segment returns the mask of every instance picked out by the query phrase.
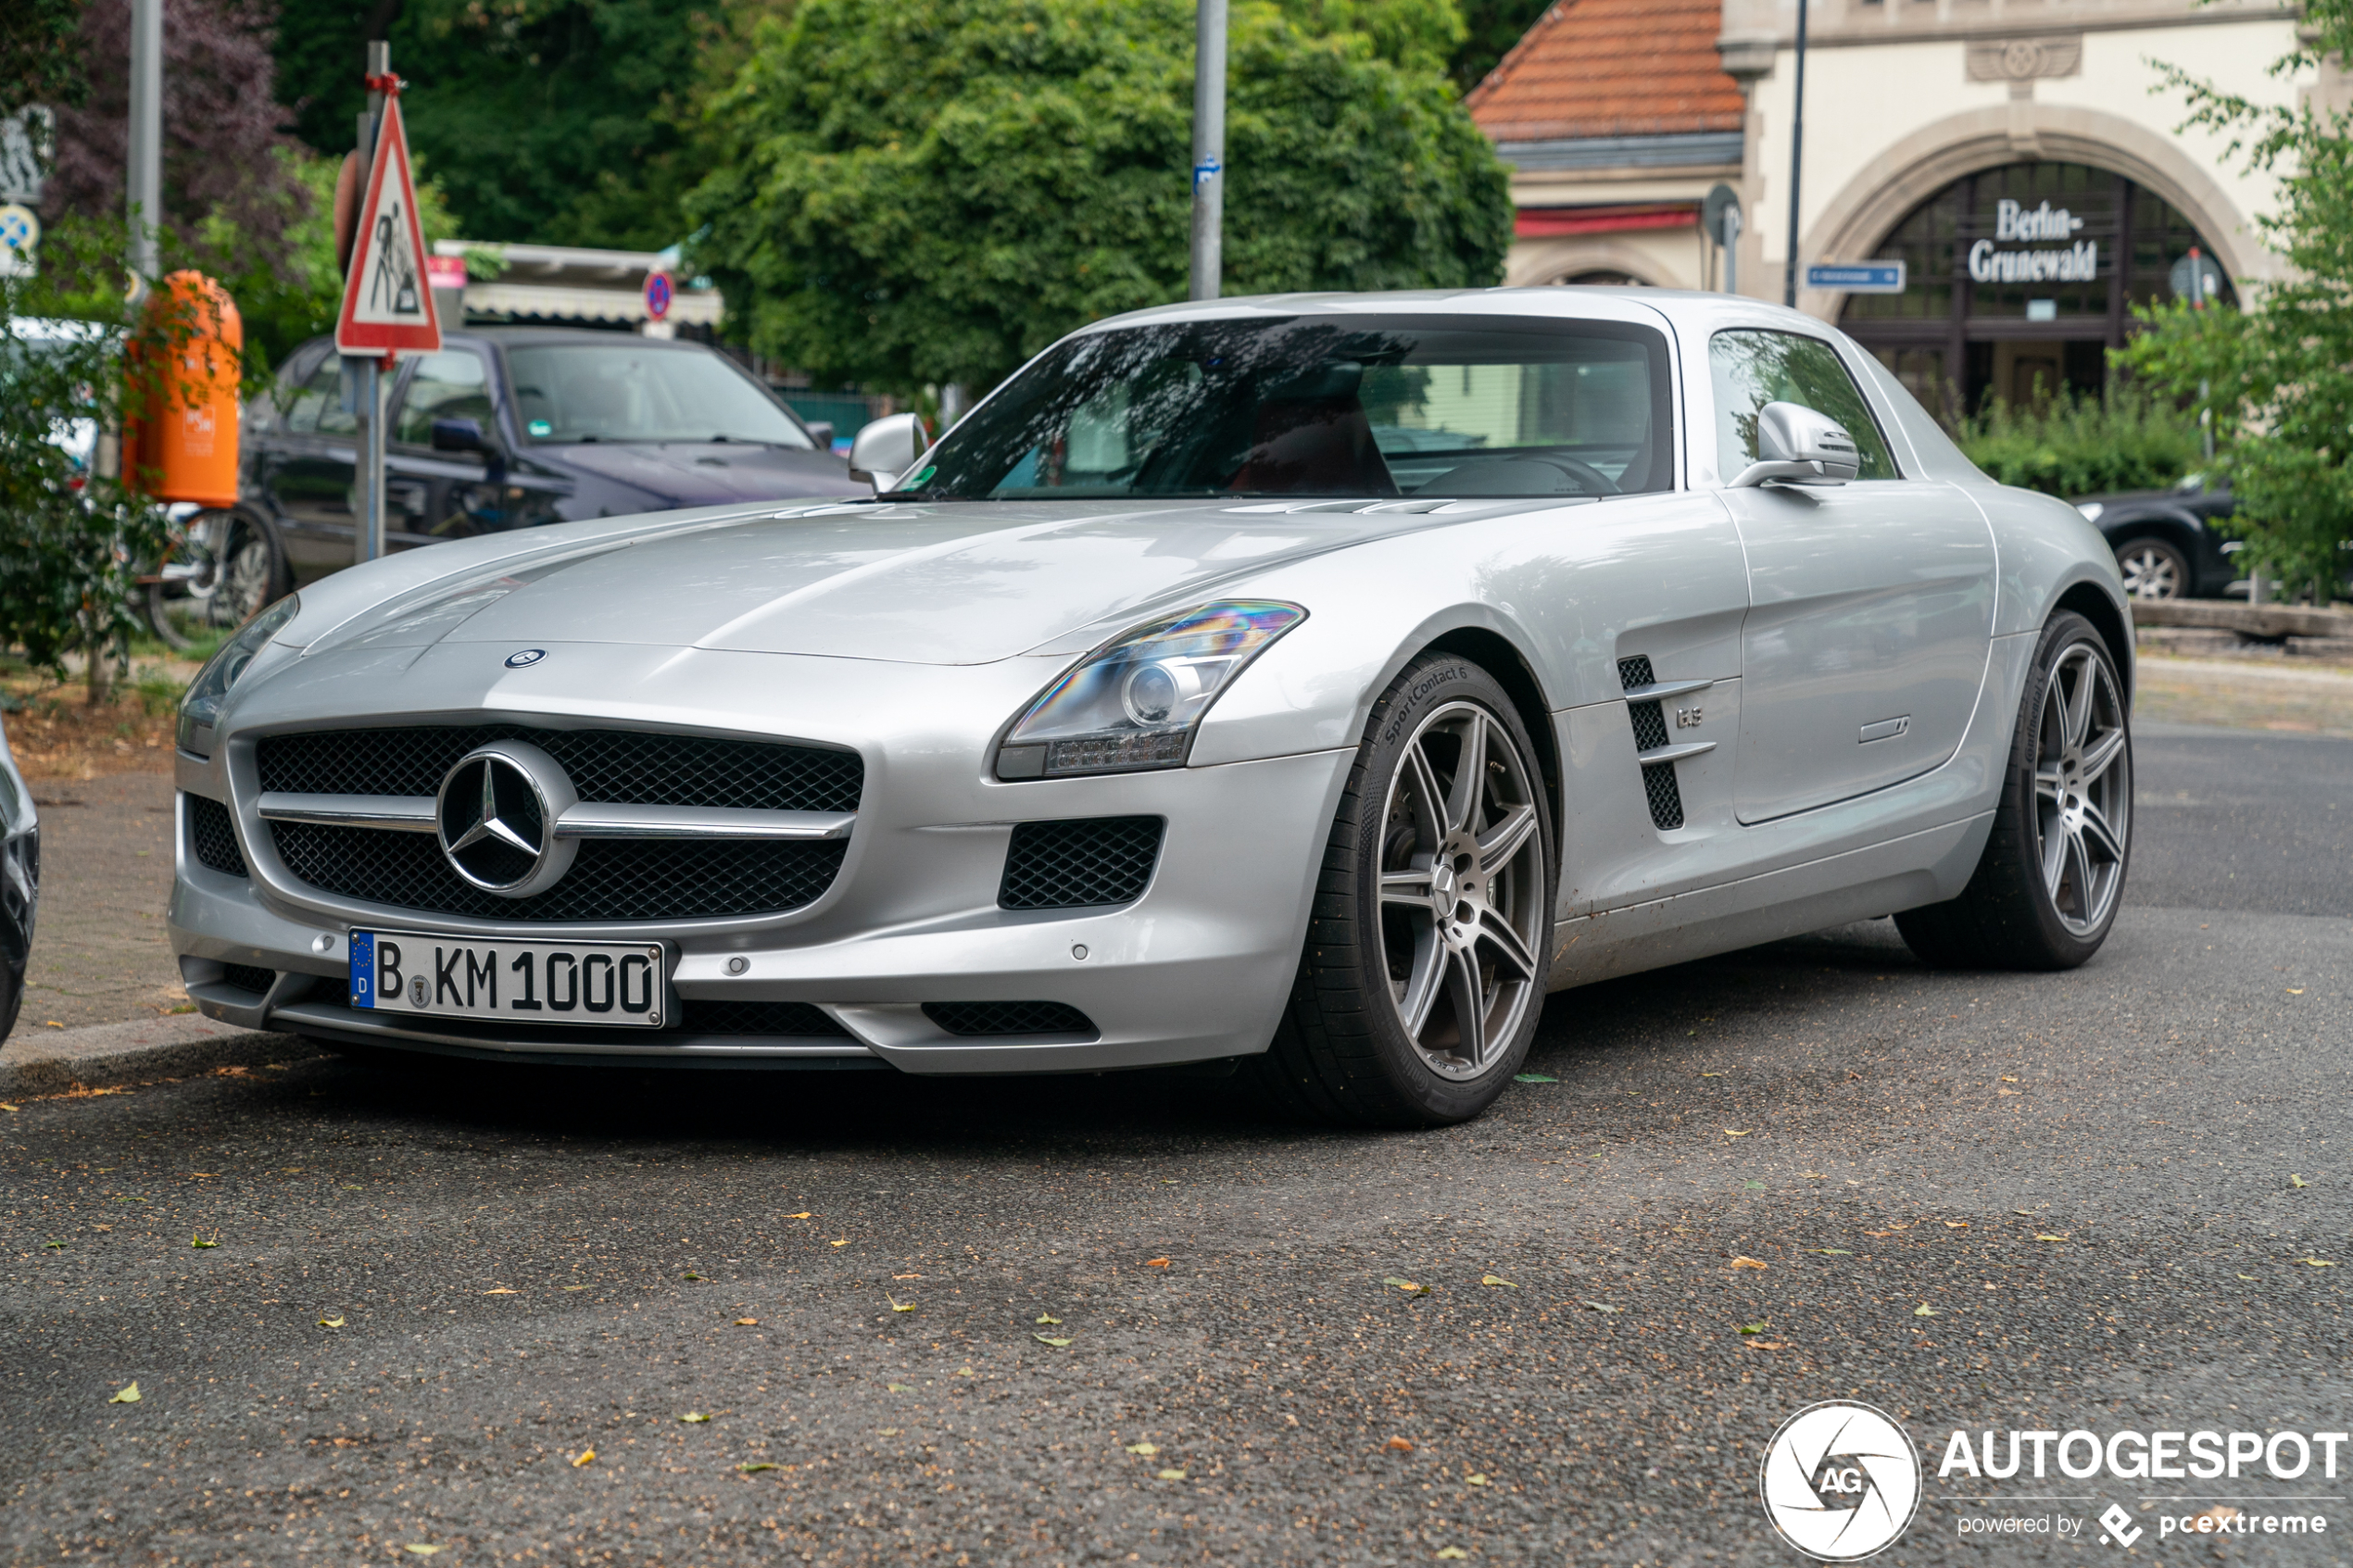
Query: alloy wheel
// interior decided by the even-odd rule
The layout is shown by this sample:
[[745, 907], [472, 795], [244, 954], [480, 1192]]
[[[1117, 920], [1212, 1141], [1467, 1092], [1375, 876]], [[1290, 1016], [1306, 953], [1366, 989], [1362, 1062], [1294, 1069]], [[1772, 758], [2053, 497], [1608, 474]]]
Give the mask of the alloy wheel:
[[2167, 601], [2182, 596], [2180, 560], [2170, 551], [2148, 546], [2128, 548], [2118, 558], [2125, 590], [2133, 598]]
[[1429, 1069], [1445, 1078], [1474, 1079], [1491, 1067], [1541, 993], [1545, 931], [1543, 845], [1536, 788], [1509, 733], [1483, 706], [1455, 701], [1428, 715], [1404, 746], [1388, 788], [1379, 865], [1380, 923], [1393, 1003], [1405, 1033]]
[[2061, 655], [2046, 684], [2039, 722], [2035, 785], [2036, 847], [2045, 892], [2065, 929], [2081, 938], [2101, 928], [2112, 911], [2123, 880], [2129, 839], [2132, 797], [2127, 714], [2112, 674], [2090, 643], [2077, 643]]

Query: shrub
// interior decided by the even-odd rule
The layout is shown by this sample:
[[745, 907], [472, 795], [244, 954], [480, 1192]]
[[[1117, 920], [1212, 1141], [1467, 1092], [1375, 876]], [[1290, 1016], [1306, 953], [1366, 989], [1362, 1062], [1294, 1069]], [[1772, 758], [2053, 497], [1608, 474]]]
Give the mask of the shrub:
[[1958, 442], [1970, 460], [1998, 482], [2066, 497], [2119, 491], [2168, 488], [2200, 466], [2200, 442], [2193, 416], [2145, 392], [2127, 386], [2112, 388], [2105, 399], [2068, 392], [2039, 408], [2020, 408], [1997, 399], [1962, 422]]

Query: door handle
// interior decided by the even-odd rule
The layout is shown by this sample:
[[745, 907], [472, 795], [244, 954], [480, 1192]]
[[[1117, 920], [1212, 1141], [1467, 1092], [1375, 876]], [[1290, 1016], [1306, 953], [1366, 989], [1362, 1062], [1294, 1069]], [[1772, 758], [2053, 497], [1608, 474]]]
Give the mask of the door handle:
[[1906, 715], [1864, 724], [1860, 728], [1858, 745], [1904, 736], [1908, 731], [1909, 716]]

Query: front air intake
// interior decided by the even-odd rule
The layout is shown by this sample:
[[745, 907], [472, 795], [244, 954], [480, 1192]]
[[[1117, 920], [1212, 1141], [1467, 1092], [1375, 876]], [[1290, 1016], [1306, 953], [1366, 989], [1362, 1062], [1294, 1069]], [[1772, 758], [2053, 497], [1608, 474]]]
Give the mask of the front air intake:
[[1131, 902], [1142, 895], [1153, 872], [1165, 822], [1159, 817], [1123, 817], [1017, 823], [1012, 834], [1000, 893], [1000, 906], [1013, 910], [1113, 906]]

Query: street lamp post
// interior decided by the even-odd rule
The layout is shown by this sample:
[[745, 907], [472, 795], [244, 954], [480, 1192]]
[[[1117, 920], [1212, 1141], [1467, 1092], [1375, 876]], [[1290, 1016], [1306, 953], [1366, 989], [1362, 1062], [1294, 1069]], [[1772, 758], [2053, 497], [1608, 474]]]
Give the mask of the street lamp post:
[[163, 0], [132, 0], [130, 46], [130, 92], [126, 157], [126, 214], [130, 228], [130, 266], [140, 280], [152, 282], [159, 270], [158, 231], [161, 218], [161, 143], [163, 39]]
[[1227, 21], [1227, 0], [1198, 0], [1194, 133], [1193, 137], [1189, 299], [1217, 299], [1221, 290], [1223, 159]]
[[1785, 306], [1795, 308], [1801, 264], [1799, 233], [1806, 62], [1807, 39], [1807, 0], [1797, 0], [1788, 233], [1786, 238], [1787, 262], [1784, 295]]

